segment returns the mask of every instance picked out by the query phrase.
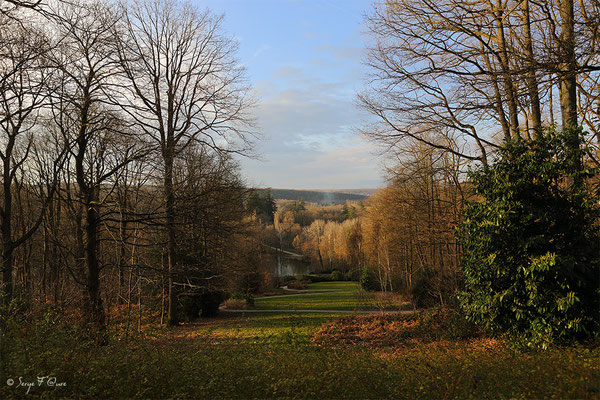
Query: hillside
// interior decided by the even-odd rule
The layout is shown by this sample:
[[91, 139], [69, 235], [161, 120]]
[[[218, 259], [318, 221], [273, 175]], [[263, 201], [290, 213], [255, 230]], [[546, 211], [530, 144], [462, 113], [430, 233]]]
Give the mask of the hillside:
[[[307, 190], [281, 189], [272, 188], [271, 191], [273, 198], [277, 200], [298, 200], [302, 199], [306, 202], [312, 202], [322, 204], [342, 204], [348, 201], [365, 201], [369, 196], [364, 194], [352, 193], [347, 193], [343, 191]], [[361, 190], [361, 193], [369, 193], [370, 189]], [[259, 189], [260, 193], [265, 191], [268, 189]]]

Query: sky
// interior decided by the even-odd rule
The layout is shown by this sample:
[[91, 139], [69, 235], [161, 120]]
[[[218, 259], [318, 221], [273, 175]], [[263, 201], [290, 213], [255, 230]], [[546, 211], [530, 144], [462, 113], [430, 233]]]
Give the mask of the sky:
[[256, 144], [256, 152], [260, 159], [240, 158], [242, 173], [249, 185], [259, 187], [303, 189], [342, 189], [383, 187], [382, 160], [377, 154], [378, 148], [357, 133], [369, 116], [356, 105], [356, 93], [363, 89], [366, 68], [363, 64], [365, 41], [364, 15], [372, 9], [373, 0], [193, 0], [197, 6], [225, 16], [222, 27], [225, 33], [235, 38], [239, 42], [238, 59], [245, 66], [257, 103], [253, 113], [257, 119], [257, 129], [262, 137]]

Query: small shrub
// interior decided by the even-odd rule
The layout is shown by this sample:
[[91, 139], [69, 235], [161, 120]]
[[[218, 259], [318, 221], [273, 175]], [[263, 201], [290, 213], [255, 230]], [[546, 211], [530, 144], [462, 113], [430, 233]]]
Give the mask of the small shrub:
[[362, 288], [367, 291], [377, 291], [381, 289], [380, 286], [375, 278], [372, 274], [369, 267], [365, 265], [362, 267], [359, 282]]
[[295, 281], [290, 281], [287, 286], [289, 287], [287, 288], [298, 290], [306, 290], [308, 287], [309, 281], [307, 281], [301, 280], [303, 281], [297, 280], [293, 280]]
[[334, 270], [331, 274], [331, 280], [334, 281], [340, 281], [344, 279], [344, 278], [343, 274], [339, 271], [338, 270]]
[[201, 317], [206, 318], [215, 317], [218, 313], [219, 307], [223, 299], [223, 292], [207, 292], [201, 295]]

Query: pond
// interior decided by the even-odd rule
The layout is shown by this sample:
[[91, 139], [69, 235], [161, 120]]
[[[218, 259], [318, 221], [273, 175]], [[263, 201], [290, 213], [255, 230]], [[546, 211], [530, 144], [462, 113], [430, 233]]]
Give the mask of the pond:
[[284, 253], [277, 255], [269, 253], [263, 255], [267, 271], [278, 277], [291, 276], [300, 277], [309, 274], [313, 269], [310, 263], [303, 261], [297, 257], [290, 256]]

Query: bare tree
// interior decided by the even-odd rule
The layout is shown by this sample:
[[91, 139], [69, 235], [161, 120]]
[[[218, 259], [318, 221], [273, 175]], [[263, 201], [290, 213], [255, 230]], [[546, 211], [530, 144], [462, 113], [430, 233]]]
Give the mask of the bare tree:
[[[46, 67], [45, 56], [48, 46], [46, 39], [33, 27], [25, 27], [11, 20], [5, 20], [6, 26], [0, 33], [0, 141], [2, 146], [0, 150], [2, 185], [2, 195], [0, 209], [0, 217], [2, 281], [6, 287], [6, 299], [10, 301], [13, 291], [13, 255], [15, 250], [29, 239], [40, 225], [47, 205], [47, 198], [52, 196], [54, 175], [42, 176], [44, 171], [35, 171], [35, 155], [36, 138], [41, 130], [41, 109], [46, 102], [48, 92], [46, 87], [50, 74]], [[21, 189], [31, 190], [37, 188], [42, 204], [35, 217], [31, 218], [25, 229], [18, 236], [13, 225], [15, 208], [13, 201]], [[41, 177], [42, 183], [37, 179], [30, 181], [26, 175]], [[60, 162], [60, 156], [53, 163], [55, 168]], [[16, 204], [17, 209], [23, 204]]]
[[[136, 122], [142, 132], [155, 143], [157, 151], [163, 161], [162, 182], [164, 192], [165, 226], [167, 234], [168, 260], [169, 324], [177, 324], [176, 296], [172, 281], [176, 278], [177, 265], [175, 195], [173, 172], [175, 160], [180, 152], [194, 142], [221, 151], [242, 151], [248, 148], [250, 137], [247, 130], [249, 119], [247, 112], [249, 103], [242, 70], [233, 57], [236, 47], [234, 43], [220, 32], [221, 19], [207, 12], [199, 13], [190, 4], [167, 0], [132, 2], [125, 12], [125, 22], [122, 28], [119, 52], [121, 63], [127, 77], [132, 100], [125, 109]], [[240, 148], [232, 146], [234, 140], [244, 145]]]
[[111, 8], [99, 2], [85, 2], [75, 5], [58, 5], [54, 12], [57, 31], [61, 34], [53, 59], [53, 65], [60, 73], [60, 80], [54, 93], [52, 105], [53, 119], [61, 136], [70, 144], [68, 172], [73, 174], [76, 185], [76, 203], [81, 208], [74, 214], [83, 220], [78, 224], [79, 252], [85, 261], [85, 271], [75, 271], [73, 277], [86, 288], [85, 305], [86, 315], [91, 326], [100, 334], [99, 338], [102, 342], [105, 325], [104, 309], [100, 289], [100, 274], [102, 267], [99, 259], [101, 208], [117, 182], [116, 178], [126, 164], [144, 155], [145, 151], [137, 146], [136, 142], [126, 138], [132, 134], [124, 119], [118, 115], [118, 110], [109, 108], [114, 90], [112, 85], [120, 71], [119, 64], [112, 56], [115, 50], [114, 27], [119, 18]]
[[0, 15], [11, 19], [14, 21], [20, 21], [15, 15], [18, 11], [23, 10], [38, 10], [42, 5], [42, 0], [2, 0], [2, 3], [0, 3]]
[[[361, 104], [379, 119], [379, 123], [364, 130], [368, 136], [393, 148], [404, 145], [405, 140], [416, 141], [474, 160], [486, 161], [488, 153], [501, 142], [494, 135], [501, 129], [505, 141], [539, 130], [544, 120], [544, 108], [553, 114], [552, 94], [554, 86], [558, 86], [563, 127], [578, 126], [577, 83], [586, 92], [578, 112], [587, 114], [581, 119], [591, 127], [598, 90], [594, 85], [598, 50], [598, 5], [590, 0], [575, 3], [571, 0], [536, 1], [532, 0], [488, 0], [479, 2], [418, 0], [388, 0], [377, 6], [367, 22], [375, 40], [366, 63], [371, 67], [369, 91], [359, 97]], [[578, 137], [574, 137], [571, 145], [576, 155]]]

